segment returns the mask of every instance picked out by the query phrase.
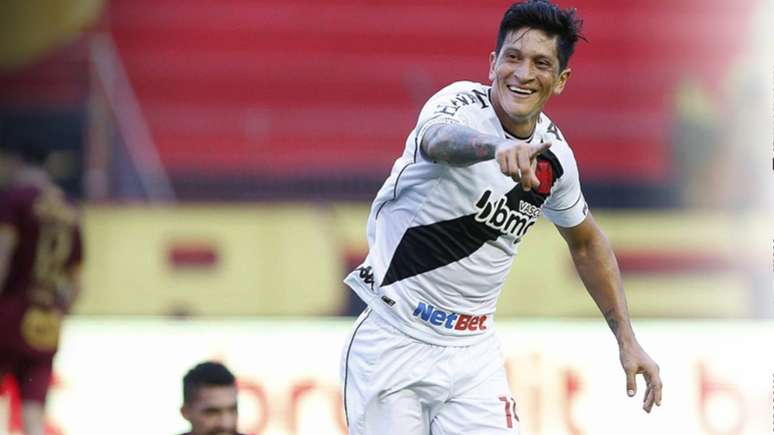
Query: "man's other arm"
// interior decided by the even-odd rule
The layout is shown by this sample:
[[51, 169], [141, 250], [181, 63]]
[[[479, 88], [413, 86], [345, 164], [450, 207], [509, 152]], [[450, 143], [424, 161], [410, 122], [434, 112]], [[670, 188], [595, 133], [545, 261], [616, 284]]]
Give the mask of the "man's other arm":
[[77, 264], [69, 267], [65, 271], [65, 282], [57, 290], [64, 303], [68, 311], [79, 297], [81, 290], [81, 265]]
[[580, 224], [571, 228], [556, 227], [567, 243], [577, 271], [587, 290], [603, 314], [618, 343], [620, 360], [626, 375], [628, 396], [634, 396], [636, 392], [635, 374], [643, 374], [647, 387], [644, 397], [643, 409], [649, 413], [653, 404], [660, 406], [662, 385], [658, 366], [640, 346], [634, 334], [630, 321], [627, 304], [617, 261], [607, 238], [590, 215]]

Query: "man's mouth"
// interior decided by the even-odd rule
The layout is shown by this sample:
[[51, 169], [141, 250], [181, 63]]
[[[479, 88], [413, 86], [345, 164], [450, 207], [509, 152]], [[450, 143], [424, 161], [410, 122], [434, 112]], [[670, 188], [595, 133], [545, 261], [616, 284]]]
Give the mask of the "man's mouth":
[[507, 85], [507, 87], [511, 92], [516, 94], [520, 96], [526, 97], [531, 95], [536, 92], [535, 90], [524, 88], [519, 87], [511, 85]]

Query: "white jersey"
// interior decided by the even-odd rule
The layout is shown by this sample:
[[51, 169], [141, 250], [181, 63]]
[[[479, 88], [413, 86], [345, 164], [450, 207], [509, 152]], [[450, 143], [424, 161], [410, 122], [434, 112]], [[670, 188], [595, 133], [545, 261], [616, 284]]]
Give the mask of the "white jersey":
[[542, 113], [529, 143], [553, 142], [551, 148], [539, 156], [536, 173], [541, 185], [535, 190], [524, 192], [520, 185], [502, 174], [496, 161], [490, 160], [464, 167], [454, 167], [433, 162], [420, 149], [422, 136], [429, 126], [441, 123], [460, 124], [486, 134], [507, 138], [514, 138], [504, 130], [491, 104], [489, 86], [471, 82], [456, 82], [438, 92], [423, 107], [416, 127], [408, 137], [403, 155], [396, 160], [389, 177], [379, 191], [372, 205], [367, 226], [369, 253], [363, 264], [344, 280], [379, 316], [407, 335], [432, 344], [456, 346], [471, 345], [493, 332], [496, 303], [520, 242], [541, 214], [560, 227], [573, 227], [582, 222], [588, 210], [581, 192], [576, 163], [572, 152], [556, 125]]

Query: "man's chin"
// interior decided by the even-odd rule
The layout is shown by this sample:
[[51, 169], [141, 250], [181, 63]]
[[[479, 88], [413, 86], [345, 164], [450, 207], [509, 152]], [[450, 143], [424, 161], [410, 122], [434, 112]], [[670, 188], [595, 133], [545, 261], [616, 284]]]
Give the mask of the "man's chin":
[[517, 109], [519, 110], [515, 110], [506, 112], [508, 115], [510, 121], [515, 124], [520, 124], [529, 123], [533, 116], [533, 113], [525, 110]]
[[515, 120], [525, 121], [530, 119], [534, 115], [535, 111], [535, 105], [531, 104], [521, 104], [513, 102], [504, 107], [505, 111], [512, 120], [517, 121]]

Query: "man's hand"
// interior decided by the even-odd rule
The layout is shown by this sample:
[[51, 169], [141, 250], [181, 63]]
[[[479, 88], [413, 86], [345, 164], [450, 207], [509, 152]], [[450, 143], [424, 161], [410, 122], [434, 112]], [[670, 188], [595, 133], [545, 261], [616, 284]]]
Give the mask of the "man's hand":
[[498, 163], [503, 174], [510, 177], [517, 182], [521, 182], [524, 191], [528, 191], [538, 187], [540, 183], [535, 173], [535, 163], [538, 155], [549, 148], [552, 144], [549, 142], [534, 145], [518, 141], [510, 140], [506, 140], [497, 145], [495, 153], [495, 158]]
[[636, 374], [642, 374], [646, 382], [647, 387], [645, 393], [643, 403], [643, 408], [646, 412], [650, 412], [654, 403], [659, 407], [661, 403], [662, 389], [662, 382], [659, 373], [659, 367], [642, 348], [637, 344], [632, 345], [622, 345], [619, 347], [621, 364], [626, 375], [626, 382], [627, 394], [631, 397], [635, 396], [637, 391], [636, 380]]

